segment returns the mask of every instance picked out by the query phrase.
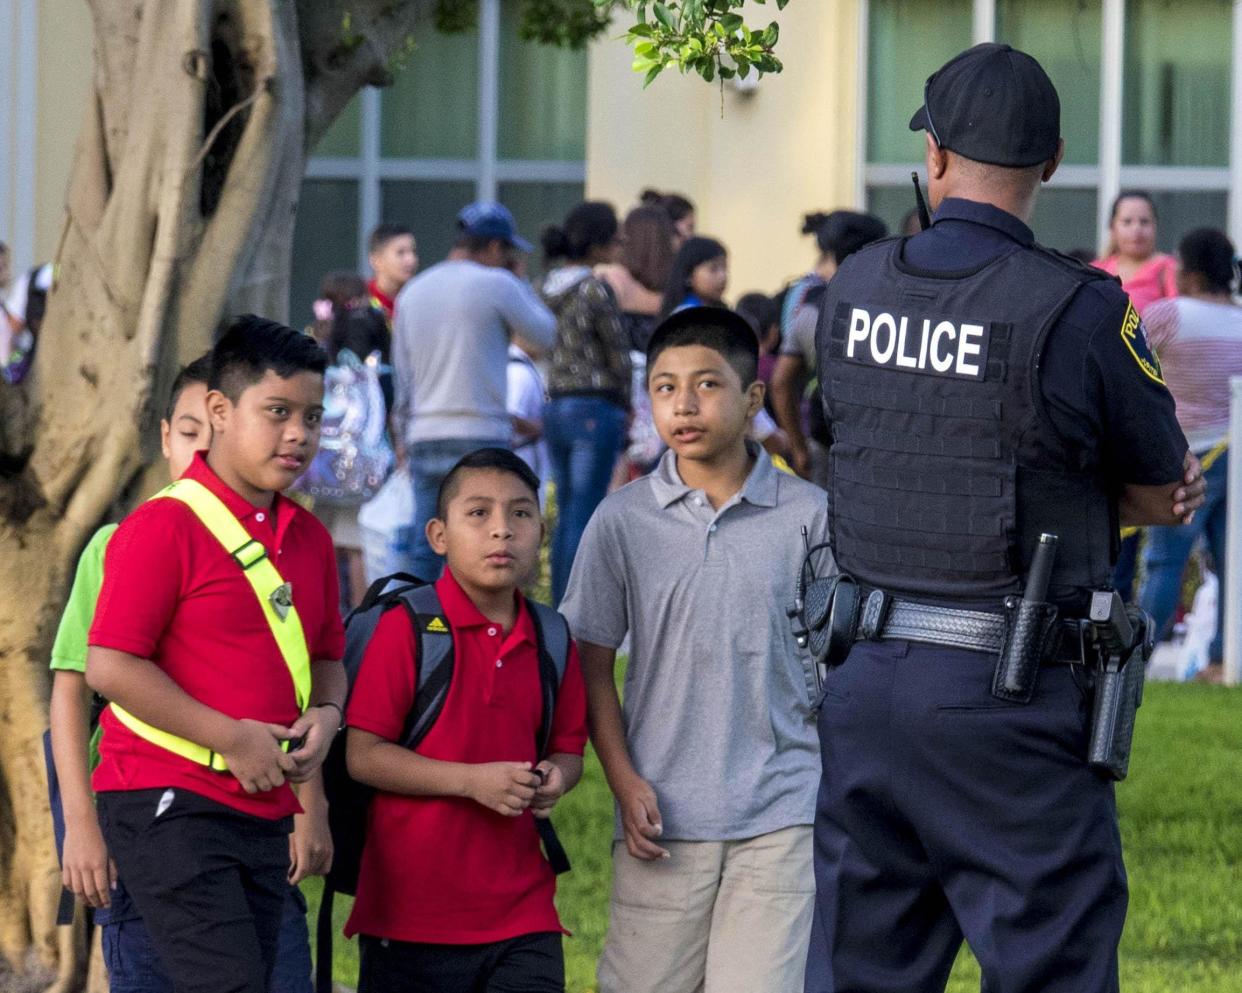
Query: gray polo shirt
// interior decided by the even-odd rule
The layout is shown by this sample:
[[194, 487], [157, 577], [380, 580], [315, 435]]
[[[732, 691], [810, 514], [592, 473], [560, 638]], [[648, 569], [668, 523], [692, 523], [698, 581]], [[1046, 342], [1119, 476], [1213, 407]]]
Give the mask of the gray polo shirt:
[[466, 260], [449, 260], [435, 265], [411, 280], [401, 291], [396, 301], [392, 351], [396, 391], [393, 419], [403, 427], [406, 444], [443, 439], [491, 439], [507, 445], [511, 436], [511, 420], [507, 410], [508, 345], [514, 335], [546, 350], [555, 342], [556, 319], [531, 287], [508, 271]]
[[[818, 743], [811, 710], [813, 679], [809, 661], [794, 642], [786, 615], [803, 555], [802, 527], [807, 526], [812, 544], [827, 540], [827, 496], [816, 486], [776, 470], [767, 454], [752, 444], [756, 463], [741, 492], [716, 511], [701, 490], [691, 490], [678, 475], [674, 452], [666, 452], [654, 472], [608, 496], [592, 516], [577, 552], [562, 610], [578, 640], [616, 649], [629, 634], [631, 647], [623, 694], [627, 744], [635, 767], [656, 791], [666, 839], [733, 841], [812, 822], [820, 771]], [[832, 565], [826, 552], [820, 567]]]

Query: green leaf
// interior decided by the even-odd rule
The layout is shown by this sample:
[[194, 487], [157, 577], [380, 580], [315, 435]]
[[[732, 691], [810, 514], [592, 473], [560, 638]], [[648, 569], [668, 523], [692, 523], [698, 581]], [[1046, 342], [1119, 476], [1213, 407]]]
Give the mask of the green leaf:
[[702, 60], [697, 67], [698, 72], [703, 79], [708, 82], [712, 82], [715, 77], [716, 66], [714, 60]]
[[656, 18], [665, 28], [671, 32], [676, 30], [676, 25], [675, 20], [670, 10], [664, 3], [656, 2], [653, 7], [653, 13]]
[[664, 67], [661, 63], [654, 65], [648, 70], [644, 79], [644, 88], [650, 85], [660, 74]]
[[779, 25], [774, 21], [768, 25], [761, 37], [761, 44], [766, 48], [771, 49], [776, 45], [779, 38]]
[[729, 34], [733, 34], [743, 27], [744, 23], [743, 18], [737, 14], [726, 14], [721, 16], [719, 23], [725, 32]]

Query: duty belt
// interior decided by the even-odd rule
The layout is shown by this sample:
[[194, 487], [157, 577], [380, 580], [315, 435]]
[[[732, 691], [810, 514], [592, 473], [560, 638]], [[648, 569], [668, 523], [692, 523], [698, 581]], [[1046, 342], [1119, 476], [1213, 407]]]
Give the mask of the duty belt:
[[[904, 640], [996, 654], [1000, 652], [1005, 632], [1005, 617], [1000, 614], [935, 606], [895, 598], [880, 590], [872, 590], [860, 606], [854, 640]], [[1056, 649], [1048, 661], [1067, 663], [1084, 663], [1083, 622], [1065, 618], [1056, 623], [1060, 633]]]

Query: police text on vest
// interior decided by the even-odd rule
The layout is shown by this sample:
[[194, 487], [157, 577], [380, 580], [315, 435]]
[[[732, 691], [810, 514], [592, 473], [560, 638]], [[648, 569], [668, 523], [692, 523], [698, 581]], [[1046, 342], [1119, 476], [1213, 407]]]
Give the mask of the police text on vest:
[[852, 307], [850, 314], [844, 358], [851, 361], [925, 374], [975, 380], [983, 380], [986, 368], [988, 339], [987, 326], [980, 323], [956, 322], [944, 318], [922, 317], [884, 312], [873, 313], [860, 307]]

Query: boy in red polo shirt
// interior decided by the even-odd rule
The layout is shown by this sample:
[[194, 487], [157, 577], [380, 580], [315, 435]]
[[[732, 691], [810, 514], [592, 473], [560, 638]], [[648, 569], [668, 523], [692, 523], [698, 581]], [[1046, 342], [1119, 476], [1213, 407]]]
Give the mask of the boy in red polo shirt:
[[305, 782], [319, 766], [338, 725], [344, 692], [343, 639], [331, 538], [315, 517], [279, 494], [303, 469], [317, 449], [326, 357], [314, 340], [287, 327], [249, 315], [235, 320], [213, 350], [206, 409], [213, 432], [209, 452], [199, 453], [180, 481], [137, 509], [120, 526], [106, 549], [103, 583], [89, 639], [87, 681], [107, 699], [100, 761], [93, 778], [102, 833], [177, 993], [265, 993], [272, 968], [289, 870], [288, 834], [299, 805], [286, 780]]
[[348, 707], [347, 758], [351, 776], [380, 790], [372, 802], [356, 900], [345, 934], [362, 934], [359, 993], [508, 990], [532, 993], [564, 993], [563, 931], [554, 906], [555, 875], [541, 852], [534, 817], [547, 817], [555, 804], [580, 779], [586, 734], [585, 692], [575, 648], [571, 646], [543, 761], [535, 752], [543, 707], [535, 625], [519, 589], [536, 566], [543, 529], [538, 506], [538, 481], [524, 461], [506, 450], [491, 448], [468, 454], [446, 475], [427, 535], [434, 552], [447, 556], [447, 568], [435, 587], [454, 638], [454, 672], [442, 712], [416, 750], [398, 746], [417, 686], [417, 637], [406, 610], [390, 610], [381, 618], [364, 657]]

